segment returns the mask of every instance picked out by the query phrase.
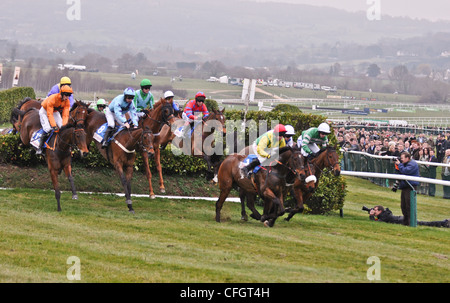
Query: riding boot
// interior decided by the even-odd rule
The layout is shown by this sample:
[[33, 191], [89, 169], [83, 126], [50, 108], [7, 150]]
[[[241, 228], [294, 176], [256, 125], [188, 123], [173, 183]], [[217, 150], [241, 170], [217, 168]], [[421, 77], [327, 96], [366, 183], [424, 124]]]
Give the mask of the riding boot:
[[246, 166], [242, 168], [243, 175], [248, 177], [253, 170], [256, 166], [260, 165], [260, 161], [256, 158]]
[[113, 133], [114, 129], [115, 128], [110, 127], [109, 126], [105, 132], [104, 138], [102, 144], [102, 149], [106, 148], [109, 144], [109, 139]]
[[36, 151], [36, 155], [41, 155], [42, 153], [44, 144], [47, 139], [48, 139], [49, 135], [48, 133], [43, 133], [41, 136], [39, 143], [39, 147]]

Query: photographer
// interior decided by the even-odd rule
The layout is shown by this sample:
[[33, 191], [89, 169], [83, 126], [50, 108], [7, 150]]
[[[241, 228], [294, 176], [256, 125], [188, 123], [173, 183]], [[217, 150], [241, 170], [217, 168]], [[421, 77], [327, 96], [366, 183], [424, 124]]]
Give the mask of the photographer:
[[[414, 187], [415, 191], [420, 182], [415, 181], [411, 181], [401, 180], [399, 184], [399, 188], [402, 191], [401, 196], [401, 206], [403, 217], [403, 225], [409, 225], [410, 213], [410, 194]], [[395, 163], [399, 173], [403, 175], [419, 177], [419, 167], [415, 160], [411, 159], [411, 155], [407, 152], [403, 152], [400, 157], [400, 159], [397, 159]]]
[[[368, 207], [363, 207], [363, 210], [369, 211], [369, 216], [370, 220], [379, 221], [388, 223], [399, 224], [403, 224], [404, 218], [401, 216], [394, 216], [391, 211], [387, 207], [386, 210], [383, 206], [379, 205], [374, 207], [371, 209], [366, 208]], [[417, 221], [418, 225], [438, 227], [443, 227], [450, 228], [450, 221], [447, 219], [440, 221]]]

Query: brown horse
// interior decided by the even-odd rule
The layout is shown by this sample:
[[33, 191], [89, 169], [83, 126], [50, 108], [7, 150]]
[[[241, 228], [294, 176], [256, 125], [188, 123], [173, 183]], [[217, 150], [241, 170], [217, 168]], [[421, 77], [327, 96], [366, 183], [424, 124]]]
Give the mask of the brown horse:
[[190, 155], [203, 158], [207, 165], [207, 180], [212, 179], [217, 183], [217, 174], [220, 163], [220, 159], [223, 154], [223, 147], [221, 150], [217, 150], [218, 146], [215, 145], [214, 133], [217, 131], [224, 136], [226, 135], [226, 129], [225, 125], [226, 121], [224, 114], [225, 109], [220, 110], [212, 110], [209, 115], [205, 120], [202, 120], [202, 126], [199, 122], [192, 133], [191, 138], [184, 139], [178, 138], [174, 138], [173, 142], [175, 146], [181, 148], [184, 154]]
[[[35, 108], [39, 110], [41, 107], [41, 101], [39, 100], [35, 100], [29, 97], [26, 97], [26, 98], [19, 102], [16, 108], [16, 109], [20, 110], [24, 112], [31, 108]], [[23, 117], [18, 114], [18, 112], [13, 109], [11, 112], [10, 121], [13, 127], [13, 134], [15, 134], [20, 131], [20, 127], [22, 118]]]
[[[303, 211], [303, 206], [302, 193], [307, 192], [314, 192], [316, 185], [317, 180], [315, 176], [315, 166], [310, 163], [305, 159], [303, 158], [304, 167], [303, 174], [304, 178], [297, 178], [294, 174], [289, 174], [286, 178], [286, 189], [282, 197], [286, 197], [288, 192], [290, 191], [292, 195], [297, 202], [297, 207], [293, 209], [289, 208], [286, 209], [287, 212], [299, 212]], [[252, 197], [248, 193], [246, 194], [240, 191], [241, 201], [242, 211], [241, 212], [242, 216], [241, 220], [247, 220], [244, 203], [241, 200], [247, 198], [247, 205], [252, 211], [251, 217], [255, 219], [259, 220], [261, 216], [252, 205], [256, 199], [256, 195]], [[241, 155], [242, 154], [248, 155], [254, 152], [250, 145], [241, 151]], [[294, 147], [294, 151], [298, 151], [298, 149]], [[291, 218], [295, 213], [290, 215]]]
[[[314, 166], [315, 176], [317, 180], [315, 186], [317, 188], [321, 174], [323, 169], [327, 168], [331, 170], [335, 176], [339, 176], [340, 174], [339, 156], [338, 155], [335, 147], [328, 146], [328, 147], [320, 150], [318, 156], [309, 161], [305, 160], [309, 163]], [[296, 208], [285, 210], [290, 213], [286, 219], [284, 220], [288, 221], [297, 213], [302, 212], [304, 208], [303, 204], [313, 195], [313, 191], [310, 190], [304, 187], [305, 186], [296, 180], [293, 186], [294, 197], [297, 202]]]
[[[153, 133], [154, 159], [157, 172], [159, 176], [159, 190], [161, 193], [165, 193], [165, 189], [160, 161], [160, 146], [165, 146], [172, 141], [174, 136], [171, 130], [171, 125], [179, 119], [175, 114], [176, 114], [173, 108], [173, 100], [167, 100], [162, 98], [156, 103], [151, 111], [144, 110], [145, 115], [139, 119], [139, 126], [143, 128], [148, 127]], [[149, 195], [152, 199], [156, 197], [154, 193], [151, 180], [152, 176], [149, 166], [149, 157], [147, 152], [141, 152], [142, 159], [143, 159], [146, 176], [149, 183]]]
[[[136, 157], [136, 149], [138, 148], [144, 152], [152, 154], [154, 153], [153, 144], [153, 135], [150, 129], [146, 128], [131, 128], [129, 129], [124, 129], [114, 135], [112, 142], [106, 149], [102, 149], [102, 145], [101, 142], [95, 141], [96, 146], [104, 158], [108, 160], [114, 167], [120, 179], [124, 189], [126, 201], [130, 213], [134, 213], [131, 197], [131, 182], [134, 164]], [[90, 144], [97, 129], [107, 122], [104, 114], [96, 111], [91, 111], [86, 120], [86, 143]]]
[[[60, 199], [61, 194], [59, 187], [58, 176], [63, 169], [70, 183], [72, 192], [72, 199], [78, 199], [73, 179], [71, 163], [72, 150], [75, 145], [80, 151], [82, 156], [85, 156], [89, 152], [86, 145], [86, 134], [83, 128], [75, 128], [69, 125], [65, 125], [51, 135], [46, 148], [45, 156], [53, 185], [57, 202], [57, 210], [61, 212]], [[29, 145], [32, 134], [41, 128], [38, 109], [31, 108], [26, 112], [20, 111], [22, 124], [20, 135], [20, 137], [24, 145]]]
[[[218, 174], [220, 193], [219, 197], [216, 203], [216, 221], [220, 223], [220, 212], [224, 202], [233, 187], [238, 187], [240, 190], [241, 206], [244, 202], [243, 198], [248, 197], [247, 205], [252, 211], [252, 217], [261, 220], [267, 226], [272, 227], [279, 216], [283, 215], [285, 211], [283, 201], [283, 196], [286, 191], [286, 178], [291, 174], [301, 179], [305, 178], [304, 171], [303, 158], [299, 151], [295, 151], [289, 147], [284, 147], [279, 150], [279, 159], [274, 161], [269, 167], [261, 169], [250, 178], [243, 176], [239, 163], [247, 157], [239, 154], [231, 154], [224, 160], [220, 166]], [[254, 207], [254, 199], [257, 193], [264, 201], [264, 212], [262, 217]]]

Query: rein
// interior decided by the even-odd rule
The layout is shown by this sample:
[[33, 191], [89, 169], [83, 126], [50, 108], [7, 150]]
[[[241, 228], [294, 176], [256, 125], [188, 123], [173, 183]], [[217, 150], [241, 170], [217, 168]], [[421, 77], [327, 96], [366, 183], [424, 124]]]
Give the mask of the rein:
[[[69, 151], [70, 149], [71, 148], [76, 146], [76, 143], [71, 143], [71, 144], [64, 141], [60, 138], [59, 130], [55, 131], [54, 132], [55, 138], [53, 142], [53, 146], [51, 146], [47, 143], [45, 143], [47, 148], [53, 151], [57, 151], [57, 146], [60, 151], [65, 152]], [[78, 129], [74, 129], [74, 130], [72, 133], [72, 142], [75, 142], [75, 132], [79, 131], [83, 131], [85, 129], [79, 128]], [[65, 143], [65, 147], [69, 147], [67, 149], [60, 147], [61, 143]]]

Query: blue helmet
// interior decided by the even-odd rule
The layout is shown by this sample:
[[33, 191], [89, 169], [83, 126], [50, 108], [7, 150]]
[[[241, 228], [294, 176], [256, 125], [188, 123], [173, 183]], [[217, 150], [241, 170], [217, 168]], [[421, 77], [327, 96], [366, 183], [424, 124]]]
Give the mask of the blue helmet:
[[131, 96], [135, 96], [135, 90], [133, 88], [129, 87], [127, 87], [124, 91], [124, 96], [128, 96], [127, 95]]

